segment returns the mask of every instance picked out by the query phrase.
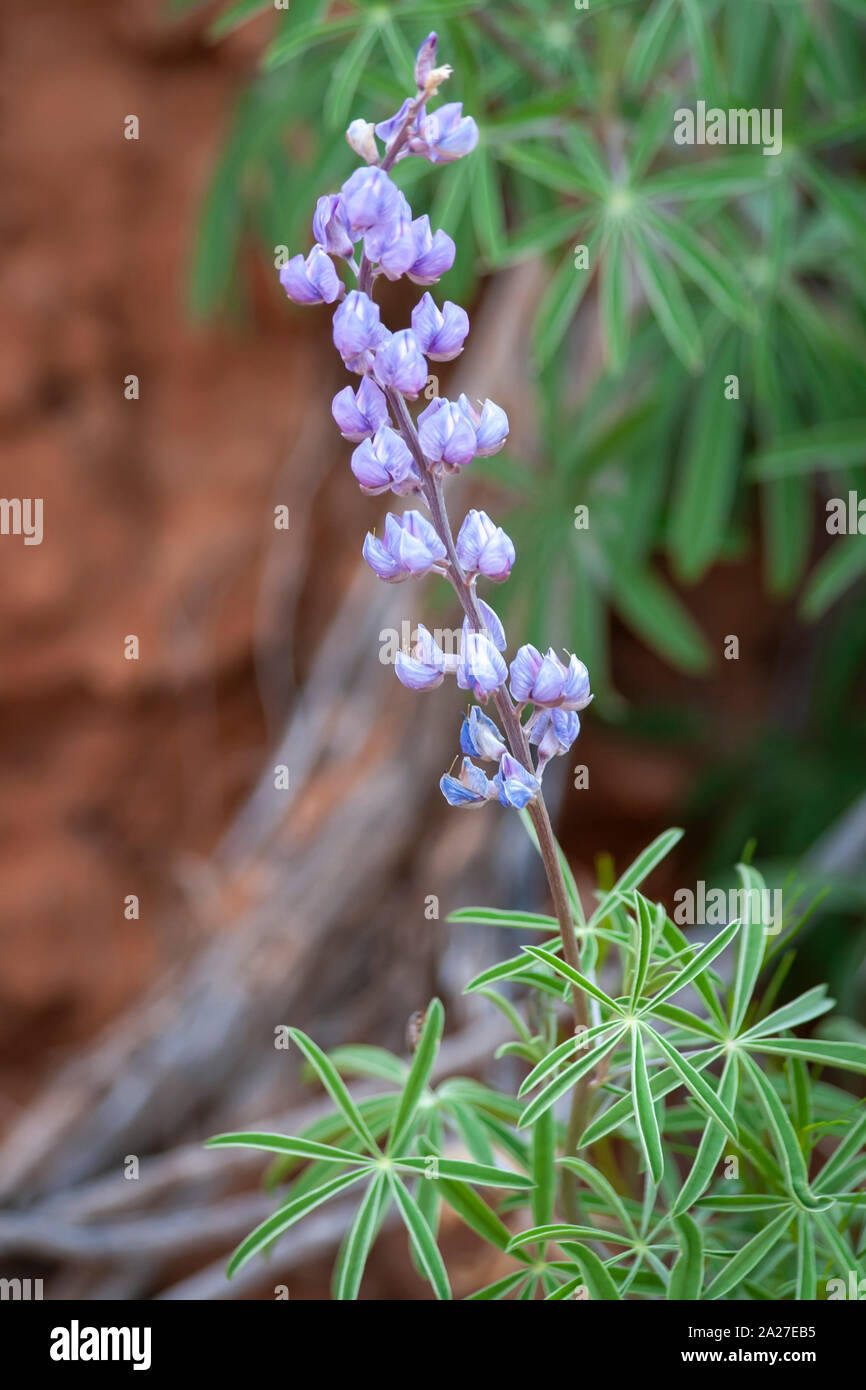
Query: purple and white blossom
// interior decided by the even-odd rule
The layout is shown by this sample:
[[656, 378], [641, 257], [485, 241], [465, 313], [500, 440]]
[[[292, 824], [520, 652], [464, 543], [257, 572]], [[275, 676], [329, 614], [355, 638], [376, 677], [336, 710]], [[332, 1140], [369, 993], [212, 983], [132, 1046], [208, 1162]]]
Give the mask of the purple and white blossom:
[[409, 279], [416, 283], [425, 285], [434, 283], [453, 266], [456, 250], [453, 240], [446, 232], [440, 229], [432, 234], [428, 215], [425, 214], [413, 221], [412, 228], [415, 254], [413, 262], [407, 269], [406, 273]]
[[507, 666], [496, 645], [487, 632], [471, 630], [468, 618], [464, 620], [459, 664], [456, 673], [458, 686], [462, 689], [471, 690], [477, 700], [483, 702], [504, 684], [507, 674]]
[[334, 314], [333, 325], [333, 341], [344, 362], [351, 370], [362, 373], [368, 369], [372, 361], [371, 353], [389, 336], [388, 331], [381, 323], [379, 306], [364, 292], [352, 289]]
[[586, 707], [592, 699], [589, 677], [586, 667], [572, 654], [567, 665], [559, 660], [552, 648], [543, 656], [532, 644], [526, 644], [519, 649], [510, 667], [510, 685], [512, 697], [520, 704], [529, 703], [545, 708], [557, 707], [567, 711], [578, 711]]
[[375, 433], [389, 418], [388, 404], [383, 392], [370, 377], [364, 376], [356, 393], [349, 384], [334, 396], [332, 403], [332, 414], [345, 439], [357, 443]]
[[478, 128], [473, 118], [462, 116], [462, 103], [447, 103], [432, 113], [420, 118], [409, 139], [410, 151], [436, 164], [452, 162], [470, 153], [478, 143]]
[[411, 509], [399, 517], [389, 512], [386, 517], [383, 540], [369, 533], [365, 539], [363, 549], [364, 558], [377, 576], [387, 582], [399, 582], [425, 574], [446, 559], [446, 548], [432, 524], [417, 511]]
[[508, 753], [504, 753], [500, 761], [499, 770], [493, 780], [500, 803], [504, 806], [523, 810], [540, 791], [540, 784], [537, 778], [525, 768], [519, 760]]
[[419, 416], [417, 423], [420, 442], [426, 456], [431, 463], [441, 463], [452, 469], [464, 466], [472, 461], [476, 452], [476, 434], [458, 405], [438, 396]]
[[288, 297], [298, 304], [308, 305], [325, 302], [332, 303], [344, 296], [345, 288], [332, 261], [321, 245], [315, 244], [306, 258], [301, 254], [296, 255], [281, 268], [279, 275], [280, 282]]
[[428, 375], [427, 364], [416, 335], [412, 329], [401, 329], [384, 339], [376, 349], [374, 361], [374, 372], [379, 383], [384, 387], [389, 387], [411, 398], [417, 396], [426, 384]]
[[489, 399], [485, 400], [480, 413], [465, 394], [461, 394], [457, 404], [461, 411], [474, 427], [476, 438], [476, 455], [482, 457], [493, 455], [501, 449], [509, 432], [509, 424], [506, 412]]
[[461, 808], [475, 808], [496, 797], [497, 789], [480, 768], [476, 767], [469, 757], [463, 757], [461, 770], [457, 779], [447, 773], [440, 780], [440, 787], [445, 798], [451, 806]]
[[424, 353], [433, 360], [450, 361], [462, 352], [464, 343], [469, 331], [469, 319], [465, 310], [451, 301], [446, 301], [440, 311], [428, 291], [412, 311], [411, 319], [412, 325]]
[[456, 671], [457, 657], [445, 653], [424, 625], [419, 624], [417, 631], [417, 641], [411, 656], [399, 650], [395, 659], [395, 670], [398, 678], [407, 688], [418, 691], [436, 688], [441, 685], [446, 674]]
[[323, 195], [318, 199], [312, 225], [315, 239], [329, 255], [336, 255], [346, 259], [353, 256], [354, 244], [349, 225], [340, 195]]
[[460, 749], [466, 754], [490, 761], [498, 761], [508, 751], [502, 735], [494, 722], [477, 706], [472, 706], [468, 715], [464, 717], [460, 735]]
[[398, 495], [406, 495], [417, 490], [420, 482], [420, 476], [409, 449], [399, 434], [389, 426], [384, 426], [377, 430], [373, 437], [364, 439], [352, 453], [351, 468], [363, 491], [369, 495], [377, 495], [389, 489]]
[[533, 720], [529, 736], [531, 744], [538, 747], [537, 769], [540, 775], [545, 765], [552, 757], [562, 755], [568, 752], [580, 733], [580, 721], [576, 712], [557, 708], [540, 710]]
[[362, 157], [368, 165], [377, 165], [379, 161], [379, 152], [375, 137], [375, 128], [372, 122], [361, 119], [356, 119], [351, 122], [346, 132], [346, 139], [353, 151]]
[[348, 226], [353, 234], [359, 235], [376, 228], [387, 227], [400, 215], [402, 195], [385, 170], [377, 167], [364, 167], [357, 170], [343, 183], [341, 190], [342, 204]]
[[486, 512], [471, 509], [461, 525], [456, 541], [456, 552], [462, 568], [469, 575], [480, 574], [495, 582], [502, 582], [508, 578], [516, 557], [516, 552], [513, 543], [504, 530], [493, 523]]

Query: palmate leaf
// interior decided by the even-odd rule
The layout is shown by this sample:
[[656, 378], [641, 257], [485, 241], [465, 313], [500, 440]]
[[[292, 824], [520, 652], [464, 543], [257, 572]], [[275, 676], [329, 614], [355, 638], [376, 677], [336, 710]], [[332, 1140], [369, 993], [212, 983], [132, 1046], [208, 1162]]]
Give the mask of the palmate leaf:
[[593, 1301], [620, 1301], [620, 1294], [609, 1272], [598, 1256], [580, 1242], [569, 1243], [569, 1252], [578, 1265]]
[[739, 1137], [739, 1131], [737, 1123], [730, 1111], [700, 1073], [660, 1035], [647, 1027], [647, 1032], [652, 1038], [656, 1046], [679, 1074], [684, 1084], [697, 1102], [710, 1118], [716, 1120], [736, 1143]]
[[518, 1123], [521, 1128], [528, 1127], [563, 1094], [572, 1089], [576, 1082], [593, 1069], [614, 1049], [625, 1033], [624, 1027], [614, 1029], [613, 1033], [605, 1038], [595, 1047], [584, 1053], [584, 1055], [547, 1084], [521, 1114]]
[[315, 1159], [338, 1163], [348, 1163], [357, 1164], [364, 1161], [363, 1155], [334, 1146], [306, 1139], [256, 1132], [239, 1132], [218, 1135], [206, 1140], [205, 1147], [240, 1147], [251, 1148], [309, 1159]]
[[[712, 1181], [727, 1143], [727, 1133], [725, 1127], [710, 1116], [707, 1122], [691, 1169], [677, 1196], [671, 1216], [677, 1216], [688, 1211], [704, 1193]], [[727, 1109], [729, 1113], [733, 1113], [738, 1089], [739, 1077], [736, 1054], [728, 1054], [719, 1087], [718, 1099]]]
[[[613, 1104], [594, 1118], [581, 1135], [578, 1146], [585, 1149], [632, 1119], [634, 1106], [631, 1093], [618, 1098]], [[666, 1067], [651, 1078], [650, 1088], [654, 1102], [661, 1099], [682, 1084], [681, 1075], [671, 1067]], [[721, 1045], [692, 1055], [688, 1060], [695, 1069], [703, 1069], [724, 1054], [724, 1049]]]
[[419, 1174], [429, 1181], [437, 1181], [439, 1177], [485, 1186], [528, 1191], [534, 1187], [534, 1178], [505, 1168], [492, 1167], [463, 1160], [438, 1157], [409, 1157], [394, 1158], [394, 1167], [411, 1174]]
[[361, 1202], [351, 1227], [343, 1250], [335, 1292], [336, 1300], [353, 1300], [357, 1298], [367, 1260], [378, 1229], [382, 1205], [387, 1194], [387, 1177], [384, 1171], [379, 1171], [370, 1184]]

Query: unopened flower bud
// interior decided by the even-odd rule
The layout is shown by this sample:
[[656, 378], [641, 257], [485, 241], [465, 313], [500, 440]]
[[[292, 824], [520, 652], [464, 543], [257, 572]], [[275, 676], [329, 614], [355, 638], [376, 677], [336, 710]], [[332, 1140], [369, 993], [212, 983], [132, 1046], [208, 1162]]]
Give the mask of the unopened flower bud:
[[363, 158], [368, 165], [379, 164], [379, 154], [375, 137], [375, 127], [373, 123], [362, 119], [357, 119], [352, 121], [346, 132], [346, 139], [353, 151]]

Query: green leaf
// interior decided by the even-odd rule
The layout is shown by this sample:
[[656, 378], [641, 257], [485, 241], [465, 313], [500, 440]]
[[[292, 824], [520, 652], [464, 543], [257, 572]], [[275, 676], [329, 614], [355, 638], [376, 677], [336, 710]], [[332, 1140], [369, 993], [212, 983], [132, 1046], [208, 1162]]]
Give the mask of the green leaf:
[[379, 33], [378, 26], [370, 24], [361, 28], [351, 41], [343, 47], [340, 56], [333, 69], [331, 81], [325, 96], [323, 111], [325, 123], [330, 129], [335, 130], [346, 124], [362, 73]]
[[512, 928], [517, 930], [542, 932], [549, 935], [558, 930], [558, 920], [554, 917], [524, 912], [470, 907], [457, 910], [449, 914], [445, 921], [451, 923], [494, 926], [498, 928]]
[[548, 966], [565, 979], [574, 984], [604, 1005], [617, 1017], [622, 1017], [622, 1009], [599, 986], [547, 949], [525, 945], [524, 952]]
[[620, 1295], [613, 1280], [601, 1260], [589, 1249], [581, 1243], [576, 1242], [570, 1246], [570, 1253], [582, 1270], [587, 1288], [593, 1301], [620, 1301]]
[[551, 1221], [556, 1195], [556, 1122], [554, 1113], [551, 1107], [538, 1117], [532, 1128], [531, 1157], [531, 1172], [535, 1184], [532, 1194], [532, 1214], [536, 1225], [543, 1225]]
[[595, 927], [608, 916], [613, 906], [641, 884], [682, 838], [684, 831], [679, 828], [670, 828], [656, 837], [646, 849], [642, 851], [605, 896], [590, 918], [589, 927]]
[[797, 1217], [797, 1273], [796, 1298], [800, 1301], [815, 1301], [817, 1294], [817, 1277], [814, 1236], [810, 1222], [804, 1212]]
[[534, 1179], [524, 1174], [505, 1168], [480, 1164], [465, 1160], [449, 1159], [433, 1155], [425, 1158], [408, 1156], [393, 1159], [394, 1163], [401, 1171], [420, 1175], [431, 1182], [442, 1178], [503, 1189], [530, 1190], [534, 1187]]
[[643, 87], [655, 70], [663, 53], [667, 51], [671, 36], [671, 29], [675, 14], [674, 0], [656, 0], [655, 4], [647, 7], [635, 29], [624, 68], [624, 79], [630, 86]]
[[729, 1110], [698, 1071], [660, 1035], [651, 1029], [647, 1029], [659, 1049], [681, 1077], [684, 1084], [697, 1102], [710, 1118], [716, 1120], [735, 1142], [739, 1137], [739, 1130], [736, 1120]]
[[297, 1221], [338, 1193], [345, 1190], [372, 1171], [368, 1168], [361, 1171], [341, 1175], [285, 1204], [256, 1228], [235, 1250], [228, 1264], [226, 1273], [229, 1278], [256, 1253], [263, 1249]]
[[502, 1278], [467, 1296], [467, 1301], [497, 1301], [502, 1299], [526, 1279], [526, 1270], [521, 1270], [515, 1273], [507, 1275]]
[[335, 1294], [337, 1301], [357, 1299], [367, 1260], [379, 1226], [380, 1206], [387, 1184], [386, 1174], [381, 1170], [376, 1175], [365, 1193], [349, 1231], [344, 1250]]
[[[322, 42], [343, 38], [358, 28], [360, 21], [357, 11], [352, 14], [330, 19], [325, 23], [315, 20], [308, 23], [294, 23], [281, 29], [277, 37], [266, 51], [263, 63], [265, 70], [275, 69], [301, 53], [308, 53], [312, 47]], [[221, 21], [225, 29], [228, 25], [229, 14]]]
[[598, 233], [592, 233], [587, 240], [589, 266], [580, 270], [575, 264], [575, 253], [570, 249], [543, 293], [532, 326], [533, 356], [539, 366], [544, 366], [554, 357], [582, 301], [590, 282], [598, 240]]
[[519, 1249], [526, 1245], [551, 1241], [558, 1243], [582, 1238], [607, 1241], [632, 1248], [636, 1243], [633, 1237], [621, 1235], [606, 1228], [596, 1228], [587, 1225], [560, 1224], [541, 1224], [513, 1236], [510, 1242], [509, 1250]]
[[751, 1039], [769, 1035], [781, 1029], [792, 1028], [811, 1020], [829, 1011], [835, 1004], [834, 1000], [826, 997], [827, 985], [819, 985], [766, 1016], [740, 1036], [740, 1041], [746, 1044]]
[[633, 242], [636, 266], [650, 306], [662, 332], [679, 358], [688, 370], [694, 372], [702, 365], [703, 357], [699, 331], [690, 305], [677, 276], [652, 239], [635, 226]]
[[575, 1173], [602, 1201], [606, 1202], [611, 1212], [616, 1214], [625, 1229], [636, 1237], [637, 1233], [634, 1223], [622, 1199], [605, 1176], [582, 1159], [571, 1157], [563, 1157], [558, 1160], [559, 1164]]
[[420, 1102], [428, 1082], [435, 1060], [444, 1027], [444, 1012], [441, 1002], [434, 998], [428, 1007], [423, 1028], [403, 1090], [386, 1151], [391, 1154], [404, 1143], [410, 1131]]
[[764, 1111], [777, 1155], [781, 1161], [788, 1189], [798, 1200], [806, 1198], [801, 1204], [811, 1207], [806, 1160], [802, 1152], [798, 1138], [778, 1095], [769, 1080], [751, 1058], [743, 1055], [743, 1064]]
[[741, 271], [733, 266], [708, 242], [702, 238], [681, 218], [675, 218], [656, 210], [648, 209], [645, 214], [645, 222], [659, 236], [672, 258], [686, 275], [695, 282], [726, 316], [746, 327], [753, 327], [755, 319], [754, 306], [747, 293], [745, 280]]
[[[631, 1093], [621, 1097], [592, 1121], [587, 1127], [579, 1140], [578, 1147], [582, 1148], [589, 1147], [629, 1120], [633, 1112], [633, 1099]], [[672, 1067], [667, 1067], [652, 1078], [651, 1091], [654, 1100], [659, 1100], [682, 1084], [681, 1077]], [[723, 1052], [722, 1046], [701, 1051], [691, 1058], [691, 1065], [702, 1068], [714, 1062]]]
[[684, 1214], [673, 1218], [673, 1223], [680, 1245], [681, 1252], [672, 1269], [667, 1292], [667, 1300], [686, 1301], [699, 1301], [703, 1282], [704, 1260], [703, 1243], [700, 1229], [692, 1218]]
[[328, 1094], [341, 1111], [349, 1126], [362, 1141], [371, 1153], [378, 1154], [379, 1150], [371, 1131], [333, 1064], [319, 1047], [301, 1030], [289, 1028], [289, 1035], [312, 1066]]
[[866, 432], [866, 419], [858, 418], [847, 420], [821, 423], [810, 428], [781, 438], [752, 457], [749, 467], [750, 475], [758, 479], [777, 478], [794, 474], [815, 472], [825, 468], [841, 468], [862, 462]]
[[544, 1087], [522, 1113], [518, 1121], [519, 1128], [526, 1128], [564, 1093], [572, 1088], [581, 1077], [591, 1070], [613, 1049], [624, 1034], [624, 1029], [620, 1028], [594, 1048], [585, 1053], [580, 1059], [567, 1068]]
[[858, 533], [837, 540], [815, 567], [801, 599], [801, 612], [808, 621], [815, 621], [822, 617], [845, 592], [866, 574], [866, 537]]
[[679, 473], [671, 506], [668, 548], [671, 563], [679, 577], [686, 582], [696, 582], [720, 555], [729, 531], [730, 516], [736, 493], [744, 410], [740, 401], [725, 399], [724, 379], [732, 368], [730, 339], [726, 339], [714, 355], [705, 373], [690, 411]]
[[634, 1013], [646, 982], [654, 937], [655, 917], [651, 913], [651, 908], [646, 898], [640, 893], [635, 893], [638, 940], [638, 951], [628, 1013]]
[[791, 1211], [787, 1209], [776, 1217], [732, 1257], [723, 1267], [704, 1293], [704, 1301], [722, 1298], [744, 1280], [762, 1259], [769, 1254], [781, 1238], [791, 1219]]
[[474, 161], [474, 178], [472, 186], [472, 208], [474, 225], [482, 252], [489, 263], [495, 264], [500, 257], [504, 240], [505, 217], [499, 182], [494, 162], [488, 150], [482, 146], [477, 152]]
[[410, 1242], [420, 1266], [439, 1300], [450, 1300], [451, 1292], [447, 1272], [435, 1240], [420, 1209], [397, 1173], [392, 1168], [387, 1173], [393, 1194], [409, 1236]]
[[766, 927], [773, 924], [764, 923], [760, 913], [755, 921], [750, 905], [756, 900], [752, 895], [758, 893], [758, 903], [763, 903], [766, 890], [763, 877], [750, 865], [738, 864], [737, 871], [746, 897], [741, 900], [747, 905], [741, 927], [731, 1010], [731, 1033], [734, 1037], [741, 1028], [761, 971], [767, 939]]
[[641, 1016], [651, 1013], [654, 1007], [663, 1002], [678, 992], [703, 972], [716, 957], [726, 948], [740, 928], [740, 922], [736, 920], [727, 925], [720, 933], [698, 951], [689, 964], [682, 969], [653, 999], [641, 1012]]
[[655, 1185], [661, 1181], [664, 1171], [664, 1160], [657, 1116], [648, 1077], [641, 1029], [633, 1023], [631, 1033], [632, 1093], [639, 1140], [647, 1168]]
[[605, 243], [600, 272], [600, 312], [607, 363], [610, 370], [617, 376], [622, 372], [627, 356], [629, 326], [629, 265], [626, 253], [624, 236], [619, 225], [614, 225]]
[[592, 190], [592, 184], [585, 169], [578, 168], [574, 160], [545, 147], [526, 145], [504, 145], [499, 152], [501, 159], [522, 174], [556, 191], [575, 195]]
[[693, 619], [667, 584], [650, 569], [635, 570], [623, 562], [611, 573], [610, 580], [616, 608], [626, 625], [653, 650], [670, 662], [674, 667], [688, 674], [704, 672], [710, 664], [710, 654], [705, 638]]
[[814, 1062], [846, 1070], [866, 1073], [866, 1046], [851, 1043], [814, 1040], [772, 1038], [774, 1039], [750, 1039], [750, 1051], [783, 1056], [799, 1057], [806, 1061]]
[[866, 1143], [866, 1108], [858, 1103], [859, 1115], [855, 1114], [852, 1124], [842, 1141], [828, 1160], [816, 1178], [813, 1186], [816, 1191], [826, 1192], [834, 1187], [845, 1168]]
[[244, 1147], [330, 1162], [358, 1164], [363, 1161], [360, 1155], [344, 1149], [306, 1139], [256, 1132], [223, 1133], [205, 1141], [205, 1147]]
[[609, 1031], [613, 1024], [607, 1022], [589, 1028], [585, 1031], [568, 1037], [538, 1061], [529, 1074], [525, 1077], [516, 1094], [521, 1098], [542, 1081], [563, 1062], [572, 1056], [575, 1051], [582, 1050], [589, 1043]]
[[[724, 1127], [710, 1117], [705, 1127], [692, 1168], [676, 1199], [672, 1215], [680, 1215], [693, 1206], [706, 1190], [712, 1180], [727, 1143], [727, 1135]], [[729, 1054], [726, 1061], [719, 1088], [719, 1099], [729, 1112], [733, 1112], [738, 1089], [738, 1069], [735, 1055]]]

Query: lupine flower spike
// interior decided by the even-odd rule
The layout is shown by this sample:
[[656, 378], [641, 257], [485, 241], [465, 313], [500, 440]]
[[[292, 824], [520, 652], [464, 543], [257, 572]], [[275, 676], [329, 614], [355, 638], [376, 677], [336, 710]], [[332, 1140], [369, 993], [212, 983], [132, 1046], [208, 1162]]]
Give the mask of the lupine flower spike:
[[[301, 304], [334, 303], [333, 341], [346, 367], [362, 380], [344, 387], [334, 398], [331, 412], [343, 436], [355, 446], [350, 469], [366, 494], [412, 497], [411, 510], [387, 515], [382, 537], [367, 535], [362, 555], [379, 579], [394, 584], [435, 572], [450, 580], [465, 612], [459, 654], [448, 656], [423, 624], [412, 652], [398, 652], [395, 671], [402, 684], [415, 692], [435, 689], [450, 676], [477, 701], [465, 718], [459, 738], [463, 759], [458, 775], [445, 774], [440, 787], [450, 805], [477, 808], [492, 800], [521, 810], [541, 796], [540, 781], [548, 761], [569, 751], [581, 728], [577, 714], [592, 700], [587, 670], [574, 655], [563, 661], [550, 649], [545, 656], [530, 644], [520, 647], [508, 668], [505, 632], [495, 611], [477, 594], [478, 583], [507, 581], [516, 560], [515, 546], [505, 530], [483, 510], [470, 509], [453, 540], [442, 493], [444, 478], [503, 448], [509, 432], [507, 413], [491, 400], [433, 398], [414, 418], [407, 403], [418, 398], [430, 382], [428, 362], [452, 362], [462, 351], [471, 327], [465, 308], [426, 289], [412, 311], [410, 326], [386, 327], [372, 293], [378, 277], [431, 286], [454, 264], [455, 244], [443, 230], [432, 230], [427, 214], [417, 217], [389, 173], [395, 163], [413, 157], [444, 165], [470, 154], [478, 141], [478, 127], [457, 102], [429, 108], [452, 69], [437, 63], [437, 35], [431, 32], [418, 49], [414, 72], [416, 88], [394, 115], [376, 125], [358, 117], [347, 128], [347, 142], [363, 161], [336, 192], [323, 193], [315, 207], [312, 250], [291, 260], [280, 273], [288, 297]], [[473, 759], [497, 764], [490, 780]], [[481, 709], [494, 705], [502, 728]], [[335, 261], [354, 279], [347, 287]]]

